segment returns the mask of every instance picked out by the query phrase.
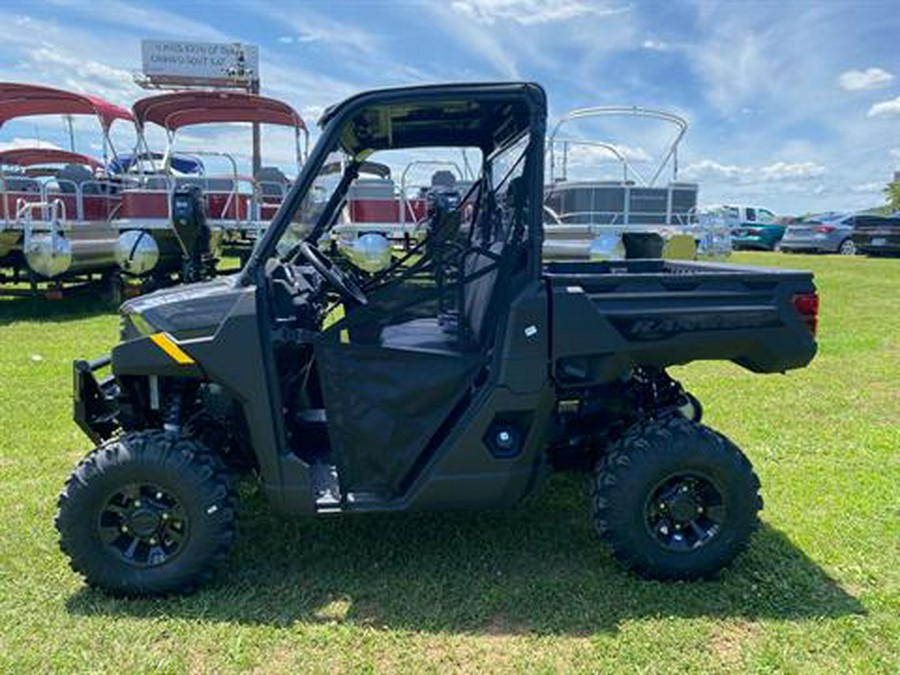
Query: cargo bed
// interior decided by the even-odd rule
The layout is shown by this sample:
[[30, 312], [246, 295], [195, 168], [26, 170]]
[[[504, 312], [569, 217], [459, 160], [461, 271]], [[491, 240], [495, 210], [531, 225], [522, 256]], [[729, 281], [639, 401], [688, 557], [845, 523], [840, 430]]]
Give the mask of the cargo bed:
[[817, 351], [814, 337], [817, 303], [812, 273], [726, 264], [654, 260], [627, 260], [623, 261], [548, 263], [543, 270], [551, 297], [552, 327], [551, 351], [556, 379], [562, 385], [580, 386], [610, 381], [628, 373], [635, 365], [664, 367], [699, 360], [730, 360], [756, 372], [780, 372], [807, 365]]

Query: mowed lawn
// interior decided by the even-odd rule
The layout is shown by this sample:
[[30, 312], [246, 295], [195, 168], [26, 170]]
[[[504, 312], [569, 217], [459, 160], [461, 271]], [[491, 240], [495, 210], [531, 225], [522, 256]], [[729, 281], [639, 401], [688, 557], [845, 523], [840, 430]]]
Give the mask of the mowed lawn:
[[749, 254], [735, 255], [736, 261], [815, 270], [822, 300], [819, 355], [810, 368], [785, 375], [757, 376], [728, 363], [698, 363], [676, 371], [705, 405], [706, 421], [742, 445], [761, 475], [765, 504], [762, 527], [748, 552], [716, 581], [670, 584], [643, 581], [621, 571], [598, 543], [590, 522], [584, 477], [556, 476], [538, 500], [505, 513], [388, 515], [285, 520], [269, 516], [263, 498], [247, 489], [237, 552], [209, 587], [186, 599], [116, 601], [86, 588], [59, 553], [52, 523], [58, 490], [89, 444], [71, 421], [71, 359], [102, 354], [117, 338], [116, 314], [93, 302], [0, 301], [0, 672], [394, 672], [398, 671], [531, 672], [900, 672], [900, 260]]

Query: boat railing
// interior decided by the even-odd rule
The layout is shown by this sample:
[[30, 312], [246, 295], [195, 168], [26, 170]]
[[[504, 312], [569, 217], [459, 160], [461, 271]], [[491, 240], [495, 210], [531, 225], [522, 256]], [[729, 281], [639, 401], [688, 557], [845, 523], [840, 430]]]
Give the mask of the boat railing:
[[451, 160], [415, 160], [408, 163], [401, 174], [401, 178], [399, 194], [400, 204], [400, 229], [403, 234], [407, 234], [407, 211], [416, 220], [412, 223], [414, 231], [418, 224], [418, 219], [415, 218], [415, 211], [411, 209], [408, 192], [410, 188], [408, 184], [410, 172], [415, 169], [426, 167], [450, 169], [458, 181], [465, 180], [465, 174], [459, 164]]
[[[53, 240], [54, 248], [56, 244], [56, 240], [64, 229], [67, 221], [65, 203], [60, 199], [36, 202], [30, 202], [20, 198], [16, 204], [16, 221], [22, 225], [24, 244], [26, 248], [31, 241], [35, 232], [48, 232]], [[40, 218], [34, 219], [34, 211], [40, 211]]]
[[[688, 128], [688, 122], [680, 116], [670, 112], [631, 106], [606, 106], [574, 110], [561, 118], [550, 131], [547, 144], [548, 168], [551, 183], [568, 174], [568, 149], [570, 144], [576, 143], [599, 146], [612, 153], [622, 165], [626, 176], [634, 174], [644, 186], [651, 187], [655, 185], [668, 165], [671, 165], [672, 180], [678, 180], [678, 148]], [[562, 127], [581, 120], [603, 117], [624, 117], [653, 119], [673, 126], [674, 133], [658, 160], [649, 179], [636, 172], [627, 158], [627, 153], [620, 151], [618, 146], [610, 143], [600, 143], [586, 139], [562, 137]], [[557, 145], [564, 150], [561, 162], [557, 159]]]
[[[39, 216], [40, 220], [49, 220], [52, 216], [49, 205], [57, 201], [62, 204], [66, 214], [71, 214], [75, 222], [94, 220], [105, 220], [112, 216], [120, 199], [120, 186], [112, 182], [101, 180], [92, 180], [79, 182], [56, 178], [43, 182], [30, 178], [12, 178], [0, 178], [0, 198], [3, 208], [3, 217], [7, 227], [23, 228], [22, 220], [23, 214], [19, 212], [19, 203], [42, 204]], [[29, 207], [27, 211], [28, 217], [33, 223], [36, 219], [33, 208]], [[14, 208], [10, 208], [10, 204], [15, 204]]]
[[140, 177], [140, 181], [122, 191], [126, 194], [166, 195], [166, 205], [153, 217], [171, 220], [171, 198], [176, 188], [187, 185], [195, 185], [200, 188], [207, 204], [207, 217], [212, 224], [227, 230], [248, 230], [259, 234], [286, 198], [290, 185], [273, 181], [259, 181], [252, 177], [233, 173], [223, 175], [191, 176], [148, 175]]

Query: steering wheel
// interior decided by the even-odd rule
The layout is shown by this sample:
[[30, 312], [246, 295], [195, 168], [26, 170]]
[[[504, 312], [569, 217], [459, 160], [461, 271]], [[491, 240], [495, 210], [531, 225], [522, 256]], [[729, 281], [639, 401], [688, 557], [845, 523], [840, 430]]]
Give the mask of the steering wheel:
[[319, 249], [304, 240], [299, 243], [299, 252], [322, 277], [332, 285], [345, 300], [349, 300], [361, 305], [368, 305], [368, 299], [356, 283], [339, 270]]

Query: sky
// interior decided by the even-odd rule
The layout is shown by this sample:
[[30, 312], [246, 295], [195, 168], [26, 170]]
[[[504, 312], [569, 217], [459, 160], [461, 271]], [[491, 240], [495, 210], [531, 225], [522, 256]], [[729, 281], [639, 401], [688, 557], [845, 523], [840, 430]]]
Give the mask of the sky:
[[[453, 81], [532, 80], [544, 85], [549, 97], [551, 124], [572, 109], [593, 106], [639, 106], [676, 112], [691, 125], [679, 150], [679, 179], [699, 181], [701, 203], [761, 205], [782, 214], [865, 208], [883, 203], [882, 188], [900, 166], [900, 12], [896, 2], [839, 1], [781, 2], [631, 2], [616, 0], [345, 0], [293, 2], [287, 0], [108, 2], [97, 0], [5, 0], [0, 6], [0, 80], [40, 83], [99, 95], [126, 106], [146, 93], [134, 84], [133, 74], [140, 69], [140, 40], [146, 38], [239, 42], [259, 45], [262, 92], [292, 104], [313, 127], [323, 108], [359, 91], [380, 86]], [[613, 143], [638, 165], [659, 153], [672, 130], [640, 120], [608, 121], [577, 129], [577, 135]], [[28, 118], [0, 128], [0, 148], [37, 142], [67, 145], [61, 120]], [[189, 129], [182, 141], [191, 147], [248, 148], [248, 131], [233, 128]], [[281, 165], [291, 160], [290, 137], [272, 130], [263, 136], [264, 148]], [[606, 172], [615, 167], [610, 156], [601, 156], [580, 170]], [[98, 152], [98, 139], [82, 141], [79, 151]], [[129, 130], [118, 129], [117, 142], [127, 147]]]

